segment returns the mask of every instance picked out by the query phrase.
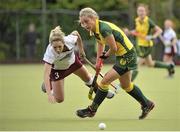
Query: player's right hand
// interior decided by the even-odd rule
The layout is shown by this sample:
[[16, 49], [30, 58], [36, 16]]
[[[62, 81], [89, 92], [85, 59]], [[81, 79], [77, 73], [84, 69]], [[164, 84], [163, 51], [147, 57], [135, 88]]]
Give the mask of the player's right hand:
[[102, 59], [100, 57], [98, 61], [96, 64], [96, 71], [100, 71], [103, 65]]
[[53, 103], [52, 104], [56, 103], [56, 101], [53, 95], [49, 94], [51, 95], [48, 95], [48, 99], [49, 103]]
[[99, 58], [104, 59], [104, 60], [108, 58], [110, 56], [106, 56], [106, 52], [105, 50]]

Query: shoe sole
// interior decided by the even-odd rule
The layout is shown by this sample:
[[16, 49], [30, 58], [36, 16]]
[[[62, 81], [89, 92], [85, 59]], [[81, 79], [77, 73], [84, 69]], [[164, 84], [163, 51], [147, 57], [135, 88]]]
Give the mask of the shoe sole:
[[78, 114], [77, 110], [76, 112], [76, 115], [81, 118], [86, 118], [87, 117], [91, 118], [95, 116], [93, 115], [91, 116], [87, 115], [81, 116], [83, 115]]
[[155, 105], [153, 102], [151, 106], [149, 109], [149, 110], [146, 115], [142, 118], [139, 117], [140, 120], [145, 119], [147, 117], [151, 110], [154, 110], [152, 109], [156, 106]]

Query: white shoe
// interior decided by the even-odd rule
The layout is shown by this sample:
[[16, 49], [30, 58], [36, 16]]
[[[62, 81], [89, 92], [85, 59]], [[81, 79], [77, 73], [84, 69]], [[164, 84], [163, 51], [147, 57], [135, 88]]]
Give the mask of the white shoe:
[[106, 98], [110, 99], [114, 97], [115, 95], [115, 94], [112, 90], [108, 90], [108, 94], [107, 94]]

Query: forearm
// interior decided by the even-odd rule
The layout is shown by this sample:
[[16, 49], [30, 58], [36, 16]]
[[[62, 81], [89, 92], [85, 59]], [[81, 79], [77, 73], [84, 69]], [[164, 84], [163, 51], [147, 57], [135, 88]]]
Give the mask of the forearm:
[[83, 51], [84, 49], [83, 43], [81, 38], [79, 34], [77, 41], [77, 44], [80, 51]]
[[51, 65], [50, 65], [46, 63], [44, 65], [44, 82], [47, 94], [50, 95], [51, 93], [51, 88], [50, 79]]
[[109, 49], [105, 55], [105, 56], [109, 56], [114, 55], [115, 51], [111, 49]]
[[102, 54], [102, 53], [104, 50], [104, 46], [102, 44], [98, 43], [97, 45], [97, 47], [98, 45], [97, 50], [96, 63], [98, 62], [99, 58]]
[[174, 38], [172, 41], [172, 45], [174, 45], [174, 47], [177, 43], [177, 38]]
[[46, 74], [44, 77], [44, 82], [46, 90], [47, 95], [50, 95], [51, 93], [51, 88], [50, 79]]
[[161, 35], [162, 31], [162, 29], [160, 27], [156, 26], [155, 29], [155, 33], [152, 35], [154, 39]]
[[70, 34], [76, 35], [78, 37], [77, 42], [78, 49], [81, 51], [84, 51], [84, 48], [81, 36], [80, 35], [78, 32], [79, 31], [74, 31]]

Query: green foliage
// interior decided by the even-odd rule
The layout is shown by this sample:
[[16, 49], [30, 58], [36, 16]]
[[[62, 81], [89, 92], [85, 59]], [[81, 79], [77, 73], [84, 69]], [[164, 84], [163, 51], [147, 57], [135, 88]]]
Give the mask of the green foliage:
[[8, 45], [5, 43], [0, 43], [0, 61], [4, 61], [8, 55], [9, 49], [10, 49], [9, 45]]
[[[116, 24], [121, 27], [129, 27], [130, 22], [129, 20], [130, 14], [136, 14], [136, 7], [138, 3], [145, 3], [149, 5], [150, 11], [150, 17], [161, 27], [163, 27], [163, 23], [166, 18], [169, 18], [169, 14], [172, 13], [168, 10], [169, 8], [169, 3], [172, 1], [173, 3], [173, 8], [172, 12], [174, 16], [171, 18], [175, 21], [176, 29], [177, 33], [180, 34], [180, 24], [179, 20], [180, 16], [179, 14], [180, 10], [179, 8], [180, 4], [179, 0], [54, 0], [56, 1], [51, 3], [47, 0], [47, 4], [46, 6], [48, 11], [49, 11], [46, 15], [46, 20], [45, 24], [46, 28], [46, 44], [41, 43], [38, 46], [38, 52], [37, 59], [43, 54], [44, 50], [43, 46], [48, 44], [48, 39], [49, 33], [51, 29], [58, 25], [62, 26], [64, 32], [67, 34], [74, 30], [78, 30], [82, 36], [83, 40], [90, 40], [92, 39], [86, 31], [80, 27], [77, 21], [78, 19], [78, 11], [85, 7], [90, 7], [95, 9], [99, 13], [103, 11], [119, 11], [119, 15], [101, 15], [100, 17], [105, 20], [110, 21]], [[3, 56], [2, 58], [10, 59], [15, 56], [16, 52], [15, 39], [16, 41], [16, 26], [18, 21], [19, 26], [20, 44], [21, 58], [25, 57], [25, 50], [24, 34], [27, 30], [28, 25], [32, 22], [36, 25], [36, 30], [40, 35], [40, 39], [42, 43], [44, 30], [42, 14], [42, 0], [1, 0], [0, 5], [0, 21], [1, 28], [0, 33], [1, 34], [0, 39], [0, 43], [6, 43], [10, 47], [10, 51], [8, 56]], [[55, 13], [55, 11], [63, 8], [66, 11], [64, 12]], [[73, 14], [69, 13], [68, 14], [68, 10], [74, 11]], [[131, 4], [134, 9], [129, 10]]]

